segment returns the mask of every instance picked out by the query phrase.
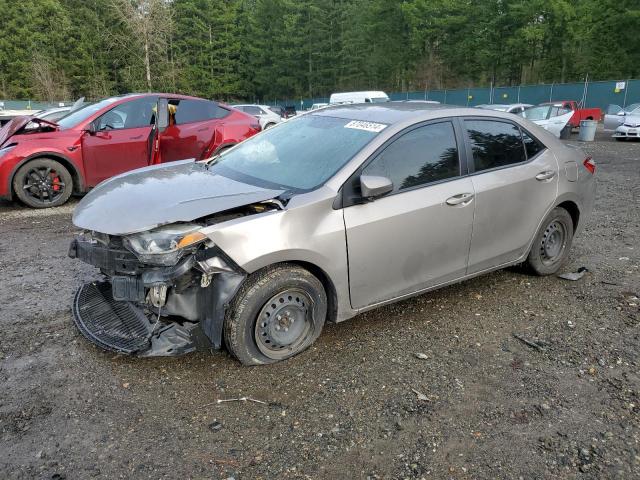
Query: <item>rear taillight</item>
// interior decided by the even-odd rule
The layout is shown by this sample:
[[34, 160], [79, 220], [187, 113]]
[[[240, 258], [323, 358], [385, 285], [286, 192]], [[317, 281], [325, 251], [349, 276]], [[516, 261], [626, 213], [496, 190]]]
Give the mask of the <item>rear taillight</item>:
[[595, 174], [596, 168], [596, 164], [594, 160], [593, 160], [591, 156], [588, 156], [583, 162], [584, 167], [592, 174]]

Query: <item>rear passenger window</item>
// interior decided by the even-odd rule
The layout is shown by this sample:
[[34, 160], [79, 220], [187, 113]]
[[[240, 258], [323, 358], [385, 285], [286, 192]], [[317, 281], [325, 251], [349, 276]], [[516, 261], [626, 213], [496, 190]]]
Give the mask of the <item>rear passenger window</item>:
[[524, 146], [519, 128], [510, 123], [497, 121], [483, 120], [465, 120], [465, 124], [471, 144], [475, 170], [476, 172], [520, 163], [526, 161]]
[[403, 135], [392, 143], [363, 170], [363, 174], [387, 177], [393, 181], [394, 192], [459, 176], [460, 172], [458, 150], [453, 126], [451, 122], [443, 122], [419, 127]]
[[187, 100], [169, 99], [169, 112], [173, 120], [171, 124], [179, 125], [183, 124], [203, 121], [225, 117], [229, 112], [225, 109], [219, 106], [214, 102], [206, 100]]
[[540, 142], [533, 138], [524, 131], [522, 131], [523, 139], [528, 160], [535, 156], [546, 148]]

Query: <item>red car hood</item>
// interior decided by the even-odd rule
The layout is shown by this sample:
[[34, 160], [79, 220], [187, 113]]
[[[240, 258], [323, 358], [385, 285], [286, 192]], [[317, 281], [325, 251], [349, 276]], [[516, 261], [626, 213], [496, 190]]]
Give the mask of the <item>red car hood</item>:
[[31, 122], [40, 123], [38, 124], [57, 128], [58, 124], [41, 119], [35, 118], [31, 116], [17, 116], [12, 119], [0, 129], [0, 149], [4, 146], [12, 136], [21, 133], [24, 128]]

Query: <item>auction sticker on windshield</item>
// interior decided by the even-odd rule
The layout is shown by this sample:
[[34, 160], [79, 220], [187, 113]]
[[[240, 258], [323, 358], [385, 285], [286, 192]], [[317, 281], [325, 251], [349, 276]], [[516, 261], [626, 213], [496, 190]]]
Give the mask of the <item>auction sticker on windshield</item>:
[[344, 126], [344, 128], [358, 129], [377, 133], [380, 132], [388, 126], [385, 124], [370, 122], [353, 120], [355, 121], [351, 121]]

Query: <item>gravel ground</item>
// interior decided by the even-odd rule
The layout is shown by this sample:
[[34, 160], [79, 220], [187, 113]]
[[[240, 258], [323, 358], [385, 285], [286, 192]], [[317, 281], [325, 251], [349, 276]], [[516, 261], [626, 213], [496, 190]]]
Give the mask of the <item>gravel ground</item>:
[[[603, 138], [585, 147], [598, 162], [598, 197], [594, 214], [582, 235], [575, 240], [567, 272], [585, 265], [591, 271], [577, 282], [527, 276], [515, 269], [498, 272], [377, 310], [338, 325], [328, 325], [316, 345], [296, 358], [271, 367], [243, 368], [225, 352], [160, 359], [133, 359], [106, 353], [83, 340], [72, 325], [70, 305], [74, 289], [96, 274], [92, 268], [65, 257], [74, 230], [69, 218], [75, 202], [51, 211], [35, 211], [5, 202], [0, 205], [0, 478], [84, 479], [89, 478], [372, 478], [640, 478], [639, 322], [640, 267], [640, 143], [614, 143]], [[216, 404], [216, 400], [247, 396], [267, 403], [235, 402]], [[533, 348], [514, 338], [514, 333], [543, 347]]]

